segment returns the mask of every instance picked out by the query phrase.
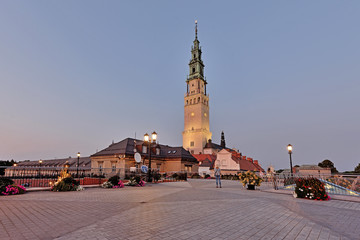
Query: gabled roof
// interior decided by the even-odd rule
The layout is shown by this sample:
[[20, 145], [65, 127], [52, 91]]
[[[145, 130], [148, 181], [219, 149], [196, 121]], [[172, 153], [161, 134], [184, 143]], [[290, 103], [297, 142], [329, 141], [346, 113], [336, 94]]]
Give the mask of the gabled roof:
[[208, 141], [205, 146], [204, 149], [206, 148], [210, 148], [219, 150], [226, 149], [230, 150], [232, 149], [225, 147], [224, 149], [221, 145], [213, 143], [212, 141]]
[[317, 165], [301, 165], [300, 167], [296, 167], [297, 169], [304, 170], [320, 170], [329, 169], [327, 168], [323, 168]]
[[232, 155], [232, 159], [239, 164], [240, 164], [240, 170], [245, 171], [249, 171], [247, 170], [254, 171], [264, 171], [260, 166], [248, 160], [242, 159], [244, 158], [240, 158], [233, 156]]
[[265, 172], [265, 170], [259, 165], [255, 163], [254, 162], [254, 166], [258, 169], [257, 171], [261, 172]]
[[193, 155], [199, 162], [199, 167], [206, 167], [213, 168], [214, 162], [215, 164], [216, 156], [217, 155], [207, 154], [193, 154]]
[[[70, 166], [70, 168], [75, 167], [76, 167], [77, 163], [77, 158], [65, 158], [61, 159], [58, 159], [42, 160], [41, 166], [39, 162], [40, 161], [22, 161], [17, 163], [17, 166], [20, 167], [64, 167], [64, 166], [67, 161]], [[82, 169], [90, 169], [91, 167], [91, 161], [90, 157], [80, 157], [79, 160], [79, 168]]]
[[[142, 146], [144, 141], [132, 138], [127, 138], [119, 142], [112, 144], [108, 147], [90, 156], [93, 157], [111, 155], [134, 155], [134, 148], [138, 152], [143, 156], [147, 157], [149, 153], [142, 153]], [[179, 158], [189, 161], [196, 162], [196, 158], [195, 158], [186, 150], [182, 147], [172, 147], [167, 145], [157, 144], [151, 148], [152, 157], [157, 158], [162, 158], [166, 159], [173, 158]], [[160, 148], [160, 154], [156, 156], [156, 148]]]

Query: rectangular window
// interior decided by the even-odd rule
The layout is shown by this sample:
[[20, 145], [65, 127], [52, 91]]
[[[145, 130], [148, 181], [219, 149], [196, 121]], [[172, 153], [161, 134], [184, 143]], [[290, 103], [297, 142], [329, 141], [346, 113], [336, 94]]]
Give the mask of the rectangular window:
[[191, 147], [195, 146], [194, 145], [194, 141], [191, 141], [190, 144]]

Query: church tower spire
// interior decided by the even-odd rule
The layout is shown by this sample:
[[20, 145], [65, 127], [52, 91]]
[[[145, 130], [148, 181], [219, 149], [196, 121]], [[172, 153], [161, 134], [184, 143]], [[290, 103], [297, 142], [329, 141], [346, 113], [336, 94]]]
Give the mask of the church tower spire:
[[187, 88], [184, 99], [184, 120], [183, 143], [183, 147], [188, 150], [193, 154], [197, 154], [202, 153], [205, 146], [208, 140], [211, 139], [212, 134], [209, 128], [209, 96], [206, 91], [207, 82], [204, 76], [204, 65], [202, 59], [202, 53], [199, 40], [198, 39], [198, 34], [197, 21], [195, 21], [195, 39], [191, 48], [191, 59], [189, 63], [189, 74], [187, 80], [186, 79]]
[[224, 133], [222, 130], [221, 137], [221, 144], [220, 144], [222, 148], [225, 148], [226, 146]]
[[195, 38], [197, 41], [197, 20], [195, 20]]

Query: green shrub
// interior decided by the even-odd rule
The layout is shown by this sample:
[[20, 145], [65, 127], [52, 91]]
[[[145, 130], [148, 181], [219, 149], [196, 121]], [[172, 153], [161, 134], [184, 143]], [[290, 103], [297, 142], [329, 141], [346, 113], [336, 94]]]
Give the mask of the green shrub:
[[153, 173], [153, 178], [155, 182], [156, 180], [156, 182], [160, 180], [161, 178], [161, 174], [157, 172], [155, 173]]
[[198, 173], [195, 173], [191, 175], [191, 178], [197, 179], [201, 177], [200, 176]]
[[0, 180], [0, 193], [5, 191], [6, 190], [6, 186], [11, 185], [15, 184], [14, 183], [14, 181], [9, 178], [1, 177]]
[[125, 185], [130, 186], [144, 186], [145, 184], [143, 180], [142, 180], [140, 176], [137, 176], [130, 178], [129, 182]]
[[0, 187], [5, 186], [11, 185], [15, 182], [9, 178], [1, 177], [0, 180]]
[[26, 190], [23, 186], [19, 186], [14, 184], [13, 186], [17, 188], [19, 192], [18, 194], [23, 194], [27, 191]]
[[304, 198], [316, 200], [329, 200], [330, 198], [327, 194], [325, 190], [325, 186], [323, 182], [316, 178], [310, 177], [312, 178], [299, 178], [295, 180], [295, 184], [296, 184], [294, 197], [300, 198]]
[[74, 180], [72, 177], [68, 177], [64, 178], [59, 181], [57, 181], [51, 189], [53, 191], [74, 191], [78, 190], [79, 186], [79, 182]]
[[115, 176], [110, 177], [108, 181], [109, 182], [113, 185], [113, 186], [118, 185], [120, 178], [118, 175], [113, 175]]
[[257, 176], [254, 172], [250, 171], [247, 171], [247, 172], [239, 174], [239, 178], [240, 180], [243, 184], [243, 186], [250, 185], [260, 186], [260, 185], [263, 180], [261, 177]]

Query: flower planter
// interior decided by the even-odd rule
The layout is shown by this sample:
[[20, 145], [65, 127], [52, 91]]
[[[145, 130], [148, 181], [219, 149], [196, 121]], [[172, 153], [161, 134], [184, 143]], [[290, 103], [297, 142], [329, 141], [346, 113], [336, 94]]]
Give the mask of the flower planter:
[[248, 183], [247, 188], [249, 190], [255, 190], [255, 185], [249, 185]]

